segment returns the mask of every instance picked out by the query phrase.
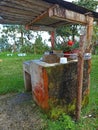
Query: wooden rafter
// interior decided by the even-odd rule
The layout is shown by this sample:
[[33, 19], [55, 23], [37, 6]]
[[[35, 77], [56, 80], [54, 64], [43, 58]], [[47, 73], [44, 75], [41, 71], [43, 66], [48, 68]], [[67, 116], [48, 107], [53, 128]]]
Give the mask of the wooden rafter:
[[40, 20], [49, 14], [48, 13], [47, 11], [43, 12], [42, 14], [38, 16], [33, 20], [29, 23], [26, 25], [29, 26]]
[[51, 7], [42, 13], [29, 23], [27, 25], [26, 23], [26, 28], [30, 28], [28, 27], [34, 24], [34, 23], [39, 21], [45, 17], [49, 15], [49, 10], [55, 7], [56, 6], [58, 5], [55, 5]]
[[55, 29], [55, 28], [47, 26], [30, 26], [29, 30], [30, 28], [30, 30], [41, 31], [54, 31]]

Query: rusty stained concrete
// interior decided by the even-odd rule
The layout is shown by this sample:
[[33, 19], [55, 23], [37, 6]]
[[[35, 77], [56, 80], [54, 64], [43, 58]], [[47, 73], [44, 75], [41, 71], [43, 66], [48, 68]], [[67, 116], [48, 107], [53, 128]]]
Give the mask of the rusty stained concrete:
[[[74, 113], [75, 109], [76, 97], [77, 89], [77, 61], [69, 62], [66, 64], [62, 64], [58, 63], [50, 64], [43, 62], [39, 60], [28, 61], [29, 64], [25, 64], [28, 62], [25, 62], [23, 66], [24, 68], [24, 76], [25, 86], [26, 90], [30, 90], [31, 87], [33, 99], [44, 111], [51, 111], [56, 107], [60, 107], [62, 110], [63, 111], [67, 113]], [[82, 97], [83, 95], [82, 102], [82, 106], [83, 106], [87, 105], [88, 101], [89, 93], [90, 79], [91, 61], [92, 60], [85, 60], [84, 63], [84, 75], [83, 84]], [[30, 79], [28, 81], [28, 74]], [[73, 105], [73, 109], [72, 107]]]

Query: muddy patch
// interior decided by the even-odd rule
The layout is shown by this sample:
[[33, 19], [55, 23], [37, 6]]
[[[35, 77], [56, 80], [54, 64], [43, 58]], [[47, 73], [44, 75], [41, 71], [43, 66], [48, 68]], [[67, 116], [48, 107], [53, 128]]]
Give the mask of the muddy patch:
[[34, 102], [32, 99], [32, 97], [31, 93], [21, 93], [19, 94], [11, 94], [0, 96], [0, 130], [42, 130], [43, 124], [43, 119], [41, 117], [42, 113], [40, 112], [39, 108]]

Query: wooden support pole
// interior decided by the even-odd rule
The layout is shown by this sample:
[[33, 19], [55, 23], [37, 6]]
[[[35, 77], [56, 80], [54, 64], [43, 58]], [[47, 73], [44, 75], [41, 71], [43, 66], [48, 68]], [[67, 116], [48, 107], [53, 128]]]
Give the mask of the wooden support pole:
[[87, 24], [88, 22], [87, 27], [87, 34], [86, 45], [86, 49], [89, 53], [90, 51], [90, 47], [92, 43], [91, 44], [92, 39], [93, 29], [93, 17], [91, 17], [87, 16]]
[[54, 49], [55, 39], [55, 31], [52, 31], [51, 34], [51, 43], [52, 51]]
[[93, 18], [88, 16], [86, 16], [87, 18], [87, 26], [86, 35], [81, 35], [80, 38], [80, 51], [78, 55], [78, 73], [77, 77], [78, 75], [77, 79], [78, 83], [77, 84], [77, 90], [76, 105], [76, 120], [77, 122], [80, 118], [81, 109], [82, 97], [82, 93], [83, 79], [83, 74], [84, 62], [83, 55], [86, 49], [87, 52], [90, 52], [90, 48], [92, 39], [93, 27]]
[[78, 67], [77, 82], [77, 90], [76, 105], [76, 120], [77, 122], [80, 118], [81, 109], [82, 97], [82, 93], [83, 79], [83, 75], [84, 61], [83, 55], [84, 53], [84, 47], [85, 39], [85, 35], [81, 35], [80, 38], [80, 52], [78, 54]]

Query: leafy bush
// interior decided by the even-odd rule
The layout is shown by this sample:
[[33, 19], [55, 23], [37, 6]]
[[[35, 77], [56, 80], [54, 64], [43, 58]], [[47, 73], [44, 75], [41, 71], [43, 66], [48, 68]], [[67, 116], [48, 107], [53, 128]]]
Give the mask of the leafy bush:
[[44, 129], [47, 130], [74, 130], [75, 126], [75, 124], [70, 117], [71, 116], [66, 115], [63, 113], [59, 118], [58, 120], [49, 120], [48, 118], [47, 123], [49, 125], [45, 126], [48, 127]]

